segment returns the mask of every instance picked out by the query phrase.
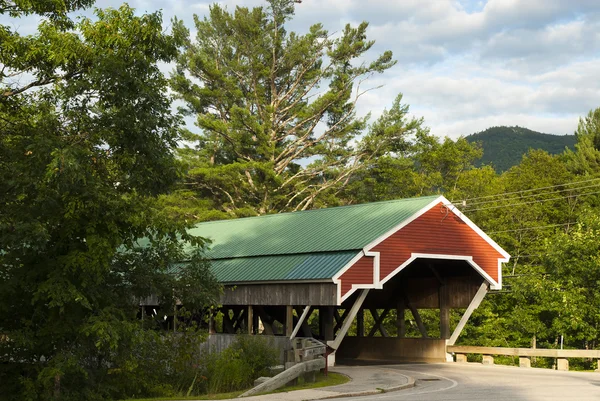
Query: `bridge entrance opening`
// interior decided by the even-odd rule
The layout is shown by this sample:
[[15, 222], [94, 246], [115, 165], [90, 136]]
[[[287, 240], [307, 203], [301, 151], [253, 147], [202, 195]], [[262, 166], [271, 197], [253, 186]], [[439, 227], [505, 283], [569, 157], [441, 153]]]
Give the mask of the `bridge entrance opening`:
[[[451, 313], [459, 311], [462, 316], [483, 286], [487, 292], [487, 285], [483, 277], [465, 260], [430, 258], [417, 258], [383, 285], [383, 288], [370, 290], [358, 311], [354, 320], [336, 352], [336, 361], [349, 362], [354, 361], [423, 362], [438, 362], [446, 360], [446, 345], [457, 325], [456, 318], [460, 313], [453, 314], [455, 322], [451, 323]], [[357, 292], [342, 303], [334, 315], [349, 317], [348, 312], [357, 301], [361, 293]]]

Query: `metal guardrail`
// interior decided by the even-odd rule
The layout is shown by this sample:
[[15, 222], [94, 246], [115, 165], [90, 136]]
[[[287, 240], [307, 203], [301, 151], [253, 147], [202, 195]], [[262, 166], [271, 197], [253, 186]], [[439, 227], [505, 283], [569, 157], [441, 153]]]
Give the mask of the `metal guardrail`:
[[456, 354], [456, 362], [467, 362], [467, 354], [479, 354], [483, 355], [483, 364], [494, 364], [493, 355], [514, 356], [519, 356], [519, 365], [522, 367], [531, 367], [530, 357], [548, 357], [557, 359], [557, 370], [569, 370], [568, 358], [586, 358], [598, 360], [598, 367], [596, 371], [600, 372], [600, 350], [578, 350], [526, 348], [485, 347], [475, 346], [447, 346], [447, 352], [452, 352]]

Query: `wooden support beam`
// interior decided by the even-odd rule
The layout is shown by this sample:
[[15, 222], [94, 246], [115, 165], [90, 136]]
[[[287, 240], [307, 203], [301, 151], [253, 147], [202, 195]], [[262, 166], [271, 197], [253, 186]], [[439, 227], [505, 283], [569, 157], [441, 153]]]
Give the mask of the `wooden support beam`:
[[250, 304], [247, 307], [246, 319], [247, 325], [247, 330], [248, 334], [254, 334], [254, 319], [253, 308]]
[[214, 309], [211, 307], [209, 311], [208, 322], [209, 330], [209, 334], [214, 334], [216, 333], [216, 329], [215, 314]]
[[445, 285], [446, 281], [441, 276], [438, 271], [432, 264], [427, 264], [428, 267], [432, 272], [438, 281], [440, 285]]
[[[302, 335], [305, 337], [314, 337], [310, 326], [308, 323], [308, 317], [302, 324], [301, 329]], [[309, 313], [309, 317], [311, 315], [310, 311]]]
[[233, 328], [233, 333], [235, 333], [239, 330], [243, 332], [243, 328], [245, 315], [245, 310], [242, 308], [240, 308], [236, 318], [236, 311], [234, 311]]
[[454, 345], [471, 315], [475, 309], [479, 306], [481, 302], [487, 293], [489, 288], [489, 284], [484, 281], [480, 286], [477, 292], [463, 315], [460, 320], [454, 331], [447, 342], [447, 345]]
[[338, 316], [338, 319], [336, 324], [334, 328], [334, 333], [335, 333], [340, 329], [348, 315], [350, 311], [351, 310], [347, 308], [347, 310], [346, 308], [341, 316], [340, 317], [338, 311], [336, 310], [335, 314], [339, 315]]
[[291, 336], [294, 329], [293, 320], [293, 306], [289, 305], [286, 306], [285, 321], [285, 334], [288, 338], [289, 337]]
[[404, 300], [409, 309], [410, 309], [413, 316], [421, 334], [423, 338], [428, 338], [428, 336], [426, 328], [423, 323], [419, 313], [417, 309], [411, 304], [408, 298], [404, 292]]
[[365, 336], [364, 317], [364, 309], [361, 308], [358, 312], [357, 315], [357, 336], [359, 337], [363, 337]]
[[368, 294], [369, 289], [364, 289], [357, 298], [354, 304], [350, 310], [349, 314], [336, 336], [334, 341], [328, 341], [327, 344], [328, 345], [336, 351], [346, 334], [354, 319], [354, 318], [362, 306], [362, 305]]
[[406, 329], [405, 310], [406, 308], [405, 303], [403, 298], [400, 298], [397, 303], [397, 323], [396, 321], [397, 329], [397, 336], [400, 338], [405, 338], [406, 334]]
[[[300, 329], [300, 331], [304, 337], [313, 337], [313, 334], [308, 322], [315, 308], [311, 306], [309, 310], [308, 314], [304, 320], [302, 322]], [[297, 307], [295, 309], [298, 316], [302, 314], [304, 309], [302, 308]]]
[[273, 326], [273, 320], [267, 314], [262, 306], [257, 306], [255, 308], [262, 323], [264, 329], [264, 333], [267, 335], [273, 335], [275, 334]]
[[334, 318], [333, 307], [331, 306], [324, 306], [319, 308], [319, 333], [323, 341], [329, 341], [334, 339], [334, 333], [333, 329], [334, 327], [333, 322]]
[[253, 313], [252, 322], [253, 330], [253, 334], [259, 334], [259, 328], [260, 330], [259, 321], [259, 316], [257, 313]]
[[334, 307], [333, 309], [333, 313], [334, 319], [336, 326], [340, 323], [340, 318], [339, 311], [338, 307]]
[[379, 317], [377, 310], [375, 309], [370, 309], [372, 316], [373, 314], [374, 321], [375, 319], [374, 325], [370, 332], [369, 331], [368, 337], [372, 337], [378, 331], [380, 331], [383, 337], [389, 337], [389, 336], [386, 329], [382, 325], [382, 323], [385, 318], [388, 314], [390, 310], [391, 309], [384, 309], [381, 315]]
[[298, 320], [290, 336], [290, 340], [292, 340], [295, 338], [303, 323], [307, 317], [311, 308], [310, 304], [304, 308], [304, 309], [302, 314], [300, 315]]
[[230, 312], [229, 308], [224, 308], [223, 311], [223, 333], [232, 334], [236, 333], [235, 332], [234, 328], [230, 315], [229, 311]]
[[448, 339], [450, 336], [450, 309], [448, 306], [449, 302], [448, 297], [448, 287], [443, 283], [438, 290], [439, 305], [440, 315], [440, 339]]

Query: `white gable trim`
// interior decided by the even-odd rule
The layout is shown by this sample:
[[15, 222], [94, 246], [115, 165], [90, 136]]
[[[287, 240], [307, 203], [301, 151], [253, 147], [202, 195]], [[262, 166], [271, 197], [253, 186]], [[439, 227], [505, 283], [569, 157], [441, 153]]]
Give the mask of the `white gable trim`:
[[498, 279], [496, 287], [491, 282], [489, 287], [493, 290], [498, 290], [502, 288], [502, 263], [507, 263], [510, 259], [510, 255], [483, 231], [461, 212], [449, 201], [443, 196], [443, 203], [448, 209], [458, 217], [479, 235], [491, 246], [504, 257], [498, 259]]
[[446, 206], [449, 206], [449, 210], [457, 216], [478, 234], [489, 244], [497, 250], [503, 257], [507, 259], [505, 262], [508, 262], [508, 259], [510, 259], [510, 255], [483, 231], [461, 212], [449, 201], [445, 197], [441, 196], [443, 204]]
[[[369, 252], [361, 251], [333, 277], [333, 281], [337, 286], [337, 304], [339, 305], [354, 293], [357, 289], [381, 289], [382, 285], [380, 282], [380, 252]], [[350, 290], [342, 297], [341, 292], [341, 276], [355, 264], [355, 263], [364, 256], [373, 258], [373, 284], [353, 284]]]
[[350, 260], [346, 265], [333, 276], [332, 281], [336, 284], [337, 290], [337, 305], [341, 305], [342, 302], [346, 299], [357, 289], [361, 286], [369, 286], [367, 287], [361, 287], [364, 288], [373, 288], [373, 285], [369, 284], [357, 285], [353, 285], [351, 290], [342, 298], [341, 293], [341, 281], [340, 277], [348, 270], [359, 260], [365, 255], [365, 251], [360, 251], [357, 255]]
[[401, 229], [415, 220], [424, 214], [437, 204], [441, 202], [448, 201], [443, 196], [439, 196], [431, 202], [410, 217], [406, 219], [379, 237], [374, 240], [369, 244], [365, 245], [363, 249], [367, 252]]
[[[461, 212], [447, 199], [443, 196], [439, 196], [410, 217], [394, 227], [364, 247], [361, 253], [360, 252], [333, 276], [332, 280], [337, 286], [337, 301], [339, 306], [357, 290], [362, 289], [381, 289], [385, 283], [417, 258], [425, 258], [459, 260], [463, 260], [470, 264], [490, 285], [491, 290], [498, 290], [502, 288], [502, 263], [507, 263], [511, 256]], [[439, 203], [441, 203], [448, 208], [448, 212], [451, 212], [459, 218], [480, 236], [494, 249], [504, 257], [498, 259], [498, 281], [495, 280], [487, 273], [474, 261], [472, 256], [439, 254], [432, 254], [412, 253], [410, 258], [401, 265], [395, 269], [385, 278], [381, 281], [380, 274], [380, 253], [370, 250], [401, 229], [417, 219]], [[341, 292], [341, 276], [347, 271], [363, 256], [373, 257], [373, 284], [353, 284], [350, 290], [342, 297]]]
[[[474, 261], [472, 256], [460, 255], [439, 254], [419, 253], [412, 253], [410, 258], [395, 269], [386, 277], [381, 281], [381, 285], [384, 284], [417, 259], [431, 259], [454, 260], [462, 260], [468, 262], [490, 285], [491, 289], [497, 290], [501, 289], [501, 284], [495, 280], [487, 273]], [[499, 262], [499, 266], [501, 266], [501, 262]]]

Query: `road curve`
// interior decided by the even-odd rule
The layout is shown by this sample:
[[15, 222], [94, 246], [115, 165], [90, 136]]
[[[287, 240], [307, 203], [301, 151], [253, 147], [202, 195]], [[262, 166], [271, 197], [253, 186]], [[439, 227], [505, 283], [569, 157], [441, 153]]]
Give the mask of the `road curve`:
[[465, 364], [447, 363], [445, 364], [410, 364], [377, 366], [381, 368], [393, 370], [415, 379], [415, 387], [399, 391], [362, 397], [340, 398], [350, 400], [388, 400], [435, 401], [439, 400], [458, 401], [478, 400], [491, 401], [542, 401], [555, 400], [600, 401], [600, 373], [582, 372], [562, 372], [545, 369], [523, 368], [500, 366], [486, 366], [479, 364]]

